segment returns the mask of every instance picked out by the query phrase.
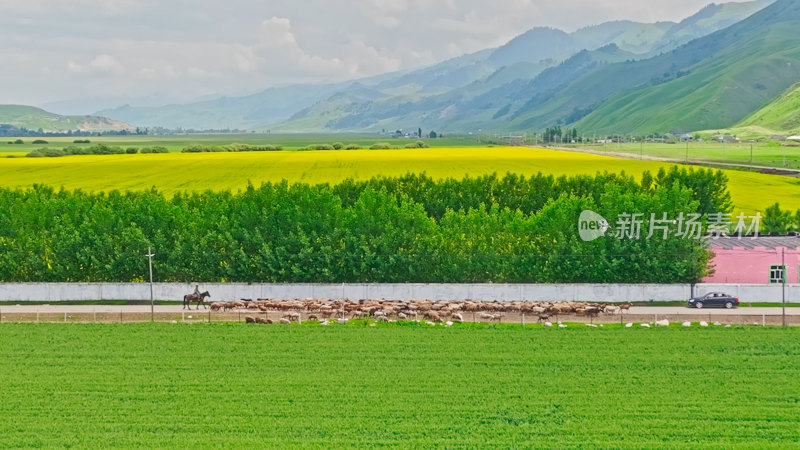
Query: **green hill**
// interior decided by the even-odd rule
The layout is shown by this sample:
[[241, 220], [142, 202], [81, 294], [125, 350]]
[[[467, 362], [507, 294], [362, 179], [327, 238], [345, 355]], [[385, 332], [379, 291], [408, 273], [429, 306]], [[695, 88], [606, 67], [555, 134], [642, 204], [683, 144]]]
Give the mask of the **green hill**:
[[678, 130], [698, 130], [730, 127], [779, 95], [800, 79], [800, 4], [791, 0], [781, 0], [734, 26], [692, 42], [670, 53], [644, 61], [602, 68], [567, 88], [572, 95], [559, 103], [540, 106], [534, 113], [550, 112], [551, 117], [563, 117], [572, 107], [591, 108], [594, 101], [596, 108], [577, 124], [579, 128], [588, 132], [645, 134]]
[[48, 112], [36, 107], [20, 105], [0, 105], [0, 124], [10, 125], [17, 128], [25, 128], [31, 130], [41, 130], [47, 132], [64, 132], [72, 130], [95, 132], [111, 131], [134, 130], [132, 126], [124, 122], [97, 116], [64, 116]]
[[745, 119], [734, 127], [734, 129], [742, 128], [746, 128], [753, 131], [761, 130], [763, 135], [779, 135], [800, 134], [800, 82], [792, 87], [777, 99], [762, 108]]

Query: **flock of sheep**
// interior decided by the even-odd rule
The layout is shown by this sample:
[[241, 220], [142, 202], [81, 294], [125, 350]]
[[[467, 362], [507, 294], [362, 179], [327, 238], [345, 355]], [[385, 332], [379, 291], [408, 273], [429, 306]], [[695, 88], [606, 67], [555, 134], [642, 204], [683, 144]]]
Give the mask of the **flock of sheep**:
[[[506, 314], [524, 315], [540, 322], [549, 322], [552, 316], [577, 315], [593, 318], [601, 314], [616, 314], [629, 310], [631, 304], [608, 305], [580, 302], [552, 302], [506, 301], [485, 302], [465, 300], [459, 301], [441, 301], [419, 300], [406, 301], [364, 300], [359, 301], [311, 299], [286, 301], [266, 299], [243, 299], [232, 302], [213, 302], [209, 305], [212, 311], [221, 311], [244, 310], [263, 313], [282, 312], [281, 323], [299, 322], [305, 314], [306, 320], [317, 320], [322, 321], [334, 318], [341, 320], [369, 318], [379, 321], [400, 320], [425, 320], [436, 323], [447, 321], [457, 323], [467, 320], [476, 321], [501, 322]], [[273, 323], [265, 316], [249, 316], [245, 318], [248, 323]]]

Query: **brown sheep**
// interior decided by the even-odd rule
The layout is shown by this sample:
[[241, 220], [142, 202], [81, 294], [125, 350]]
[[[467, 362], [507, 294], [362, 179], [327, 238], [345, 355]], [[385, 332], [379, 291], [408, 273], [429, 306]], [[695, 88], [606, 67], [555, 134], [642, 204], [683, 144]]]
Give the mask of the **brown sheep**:
[[255, 318], [251, 316], [246, 316], [245, 319], [246, 323], [256, 323], [256, 318]]
[[299, 322], [301, 317], [300, 313], [294, 312], [290, 312], [292, 313], [285, 314], [282, 318], [288, 320], [291, 322]]
[[441, 322], [442, 320], [439, 314], [434, 312], [429, 311], [425, 313], [423, 317], [434, 322]]

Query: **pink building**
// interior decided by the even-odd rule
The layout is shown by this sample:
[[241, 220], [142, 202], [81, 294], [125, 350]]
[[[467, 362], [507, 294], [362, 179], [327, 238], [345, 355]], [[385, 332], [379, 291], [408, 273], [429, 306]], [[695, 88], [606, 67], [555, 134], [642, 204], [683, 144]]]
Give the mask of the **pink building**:
[[800, 272], [800, 236], [762, 236], [756, 238], [746, 237], [741, 238], [729, 237], [713, 239], [709, 243], [716, 256], [710, 261], [715, 273], [701, 281], [708, 283], [766, 284], [773, 283], [779, 283], [785, 270], [788, 284], [797, 283]]

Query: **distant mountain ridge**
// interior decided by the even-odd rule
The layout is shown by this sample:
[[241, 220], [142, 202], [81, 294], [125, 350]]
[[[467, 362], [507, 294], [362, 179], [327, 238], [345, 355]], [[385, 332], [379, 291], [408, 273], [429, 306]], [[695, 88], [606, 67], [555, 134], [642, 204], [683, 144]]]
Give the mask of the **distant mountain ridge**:
[[20, 105], [0, 105], [0, 124], [10, 125], [16, 128], [24, 128], [35, 131], [40, 129], [45, 132], [62, 132], [73, 131], [96, 132], [121, 131], [134, 131], [135, 127], [121, 121], [98, 116], [67, 116], [55, 114], [36, 107]]
[[[678, 51], [688, 43], [737, 23], [770, 4], [773, 0], [759, 0], [743, 3], [711, 4], [679, 23], [661, 22], [648, 24], [629, 21], [607, 22], [568, 33], [550, 28], [533, 28], [500, 47], [462, 56], [419, 70], [382, 75], [350, 82], [273, 88], [254, 95], [151, 108], [123, 107], [105, 110], [98, 113], [139, 125], [190, 128], [244, 128], [279, 131], [352, 131], [423, 127], [446, 131], [471, 131], [481, 129], [533, 129], [556, 124], [578, 123], [584, 129], [606, 130], [609, 124], [595, 116], [612, 97], [667, 83], [686, 76], [685, 70], [713, 54], [699, 49]], [[628, 120], [620, 122], [620, 128], [637, 130], [649, 125]], [[783, 85], [783, 81], [768, 85], [765, 94], [770, 94]], [[739, 110], [721, 118], [741, 120]]]

